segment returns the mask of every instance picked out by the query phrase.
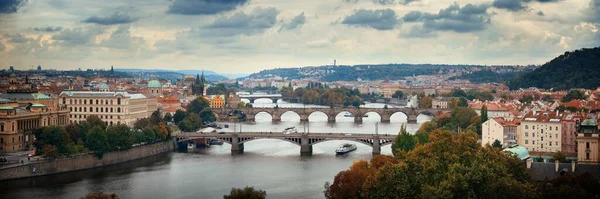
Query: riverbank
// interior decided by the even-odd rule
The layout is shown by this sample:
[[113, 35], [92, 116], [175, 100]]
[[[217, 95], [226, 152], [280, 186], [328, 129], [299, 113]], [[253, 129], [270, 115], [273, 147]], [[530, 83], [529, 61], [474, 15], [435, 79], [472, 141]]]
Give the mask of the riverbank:
[[0, 169], [0, 181], [48, 175], [82, 170], [116, 164], [126, 162], [159, 154], [174, 150], [174, 144], [170, 141], [169, 141], [159, 143], [135, 147], [126, 151], [118, 151], [106, 153], [104, 154], [102, 159], [99, 159], [95, 156], [91, 154], [61, 159], [50, 160], [38, 162], [33, 162], [4, 168]]

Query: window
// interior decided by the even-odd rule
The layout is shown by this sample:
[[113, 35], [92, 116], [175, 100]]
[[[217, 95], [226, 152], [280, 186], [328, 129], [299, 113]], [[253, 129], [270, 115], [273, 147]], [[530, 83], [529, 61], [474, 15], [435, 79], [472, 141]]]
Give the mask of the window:
[[89, 111], [92, 112], [93, 112], [93, 107], [90, 107]]
[[63, 97], [63, 104], [66, 104], [66, 97]]
[[[117, 105], [121, 105], [121, 98], [117, 98]], [[120, 111], [119, 110], [119, 112], [120, 112]]]
[[529, 144], [527, 139], [526, 141], [525, 139], [525, 144]]
[[544, 148], [543, 145], [544, 144], [541, 144], [541, 148]]
[[558, 134], [555, 134], [555, 137], [558, 138], [559, 138]]
[[93, 100], [91, 99], [90, 98], [89, 104], [92, 105], [93, 104]]
[[83, 102], [83, 104], [87, 104], [87, 99], [84, 99]]
[[4, 132], [4, 124], [0, 125], [0, 131], [3, 132]]
[[535, 145], [535, 141], [532, 141], [532, 144]]
[[589, 160], [590, 158], [590, 153], [588, 153], [590, 152], [586, 153], [586, 160]]
[[114, 112], [112, 107], [111, 106], [110, 111], [111, 113]]
[[541, 129], [541, 134], [545, 133], [544, 132], [544, 129]]
[[97, 98], [96, 100], [96, 104], [99, 104], [99, 100]]
[[552, 146], [552, 142], [549, 142], [549, 146]]
[[84, 107], [83, 111], [84, 109], [84, 112], [87, 112], [87, 107]]
[[532, 129], [535, 130], [535, 126], [532, 126]]
[[558, 131], [558, 127], [555, 127], [555, 130]]
[[99, 112], [99, 108], [97, 106], [96, 108], [96, 112]]
[[119, 113], [121, 112], [121, 108], [119, 106], [117, 109], [118, 114]]
[[525, 129], [528, 129], [528, 125], [525, 125]]
[[68, 104], [73, 104], [73, 100], [71, 98], [69, 101], [70, 103]]
[[70, 107], [70, 112], [73, 112], [73, 107]]
[[558, 142], [555, 142], [555, 145], [558, 146]]
[[535, 137], [535, 133], [532, 133], [532, 137]]
[[529, 136], [528, 132], [525, 132], [525, 137], [528, 137]]
[[589, 149], [590, 147], [590, 143], [588, 142], [586, 142], [586, 149]]

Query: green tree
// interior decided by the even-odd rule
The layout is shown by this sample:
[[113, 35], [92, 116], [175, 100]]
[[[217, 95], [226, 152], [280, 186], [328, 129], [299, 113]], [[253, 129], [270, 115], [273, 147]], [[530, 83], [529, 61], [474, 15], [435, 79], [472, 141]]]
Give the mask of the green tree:
[[484, 123], [486, 120], [487, 122], [488, 116], [487, 106], [485, 105], [483, 105], [481, 109], [481, 123]]
[[153, 124], [159, 124], [164, 122], [163, 119], [163, 118], [160, 111], [158, 110], [157, 110], [153, 112], [152, 113], [150, 117], [151, 120]]
[[83, 139], [84, 136], [82, 131], [79, 125], [73, 123], [66, 126], [65, 127], [65, 131], [73, 143], [76, 143], [78, 140]]
[[415, 148], [415, 140], [413, 136], [407, 132], [405, 125], [402, 125], [399, 133], [396, 137], [391, 146], [392, 152], [394, 155], [398, 153], [399, 150], [404, 151], [409, 151]]
[[69, 150], [72, 144], [74, 144], [68, 136], [68, 135], [62, 128], [55, 126], [50, 126], [46, 127], [39, 128], [34, 130], [34, 134], [36, 138], [34, 145], [38, 150], [42, 148], [47, 145], [51, 145], [57, 148], [59, 154], [68, 154], [72, 151]]
[[165, 113], [164, 117], [164, 121], [169, 122], [171, 122], [173, 119], [173, 115], [172, 117], [171, 113], [167, 112], [168, 113]]
[[451, 96], [454, 97], [458, 97], [467, 98], [467, 96], [466, 92], [461, 89], [455, 89], [451, 92]]
[[203, 110], [199, 113], [199, 117], [200, 116], [202, 121], [207, 122], [212, 122], [216, 121], [216, 118], [214, 112], [209, 108], [207, 108]]
[[207, 88], [207, 95], [226, 95], [227, 93], [227, 89], [223, 83], [219, 83], [219, 84], [214, 85]]
[[493, 143], [492, 146], [492, 147], [497, 148], [501, 148], [502, 146], [501, 142], [500, 141], [496, 139]]
[[553, 162], [557, 160], [561, 163], [567, 163], [566, 154], [561, 151], [558, 151], [552, 154], [552, 158], [551, 161]]
[[241, 101], [237, 104], [237, 108], [244, 108], [246, 105], [246, 103], [242, 101]]
[[188, 105], [188, 110], [187, 108], [188, 113], [194, 113], [198, 114], [202, 111], [208, 108], [210, 109], [210, 105], [209, 101], [202, 97], [199, 97], [195, 99]]
[[540, 190], [542, 194], [541, 198], [597, 198], [600, 194], [600, 189], [597, 188], [600, 187], [600, 183], [597, 177], [591, 173], [587, 172], [579, 174], [576, 174], [571, 172], [567, 172], [557, 178], [547, 181], [541, 186]]
[[146, 127], [155, 125], [152, 120], [153, 119], [147, 118], [143, 118], [136, 120], [133, 127], [135, 128], [133, 129], [142, 129]]
[[392, 95], [392, 98], [404, 99], [405, 95], [402, 91], [398, 90]]
[[86, 147], [95, 153], [98, 158], [102, 158], [103, 154], [108, 150], [110, 146], [108, 142], [108, 138], [105, 131], [101, 127], [97, 126], [91, 128], [87, 135], [87, 143]]
[[127, 125], [121, 124], [119, 125], [115, 125], [108, 127], [107, 131], [107, 135], [109, 146], [109, 150], [125, 150], [130, 149], [135, 142], [135, 136], [131, 130]]
[[574, 89], [572, 89], [563, 97], [561, 101], [564, 102], [568, 102], [572, 100], [577, 100], [577, 99], [581, 100], [586, 99], [585, 95], [582, 91]]
[[185, 132], [194, 132], [201, 128], [202, 120], [198, 115], [194, 113], [190, 113], [185, 119], [178, 123], [178, 125], [179, 129]]
[[229, 195], [224, 195], [223, 198], [226, 199], [265, 199], [267, 195], [265, 190], [256, 189], [253, 187], [248, 187], [248, 186], [242, 189], [232, 188], [232, 189]]
[[186, 112], [181, 110], [177, 110], [174, 115], [173, 117], [173, 121], [174, 123], [178, 123], [184, 119], [187, 115], [187, 113]]
[[86, 129], [91, 129], [94, 127], [99, 127], [102, 129], [106, 129], [107, 125], [106, 122], [102, 121], [99, 117], [92, 115], [90, 117], [89, 115], [86, 119], [85, 125], [87, 126]]

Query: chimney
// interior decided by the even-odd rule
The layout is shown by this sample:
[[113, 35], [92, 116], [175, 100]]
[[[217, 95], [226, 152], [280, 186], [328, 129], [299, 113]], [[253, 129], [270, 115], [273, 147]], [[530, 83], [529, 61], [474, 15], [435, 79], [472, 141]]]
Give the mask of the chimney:
[[575, 161], [572, 161], [571, 164], [572, 168], [572, 172], [575, 172], [576, 166], [576, 165]]
[[532, 160], [532, 158], [528, 158], [526, 161], [527, 167], [529, 170], [531, 168]]
[[559, 170], [559, 161], [557, 160], [555, 160], [555, 171], [558, 172]]

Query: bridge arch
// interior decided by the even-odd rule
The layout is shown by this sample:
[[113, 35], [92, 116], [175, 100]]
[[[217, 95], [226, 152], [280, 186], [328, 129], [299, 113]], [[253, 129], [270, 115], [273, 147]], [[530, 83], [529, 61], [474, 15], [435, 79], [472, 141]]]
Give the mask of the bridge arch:
[[384, 116], [380, 113], [374, 111], [370, 111], [360, 115], [363, 117], [363, 121], [368, 121], [381, 122]]
[[408, 114], [404, 112], [400, 111], [397, 111], [390, 114], [390, 122], [400, 122], [404, 123], [408, 121]]
[[[257, 122], [270, 122], [274, 120], [277, 115], [275, 115], [273, 111], [261, 110], [253, 113], [251, 113], [253, 119]], [[269, 115], [270, 117], [269, 119], [265, 117], [265, 115]], [[262, 115], [264, 116], [259, 116]], [[258, 120], [257, 118], [258, 115]], [[249, 114], [248, 112], [247, 114]]]
[[[301, 121], [301, 114], [293, 110], [286, 110], [281, 112], [279, 117], [282, 118], [286, 118], [285, 122], [286, 121]], [[292, 119], [291, 117], [298, 118], [296, 119]], [[282, 117], [285, 115], [286, 115], [286, 117]]]
[[241, 144], [257, 140], [277, 140], [284, 141], [300, 146], [301, 144], [301, 138], [282, 138], [274, 137], [272, 138], [267, 137], [263, 138], [247, 138], [249, 139], [240, 138], [241, 140], [242, 141], [237, 143]]
[[327, 122], [330, 115], [329, 115], [326, 113], [325, 112], [316, 110], [316, 111], [307, 112], [306, 115], [306, 121], [319, 122]]

